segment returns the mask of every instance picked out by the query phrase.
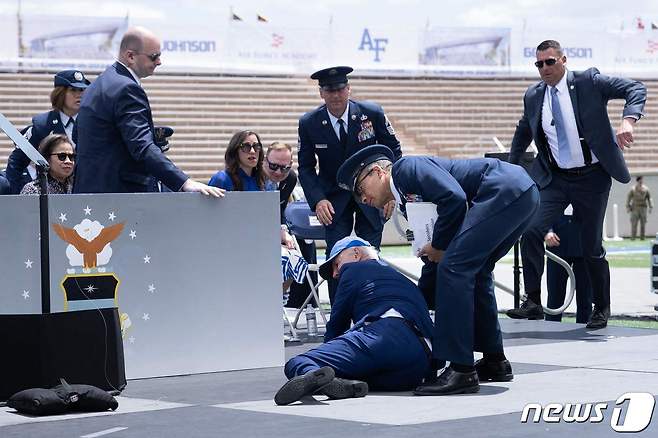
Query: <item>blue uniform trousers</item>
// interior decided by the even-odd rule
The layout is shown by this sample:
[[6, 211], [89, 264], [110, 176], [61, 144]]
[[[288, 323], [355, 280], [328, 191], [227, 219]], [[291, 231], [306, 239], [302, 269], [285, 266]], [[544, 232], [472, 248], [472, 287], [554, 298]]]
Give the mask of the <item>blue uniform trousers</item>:
[[414, 332], [401, 318], [382, 318], [355, 330], [350, 331], [298, 356], [292, 358], [286, 363], [284, 371], [288, 379], [328, 365], [334, 369], [337, 377], [361, 380], [367, 382], [371, 390], [390, 391], [412, 390], [419, 384], [429, 368], [429, 358], [422, 345], [420, 339]]
[[[424, 276], [419, 283], [425, 288], [432, 282], [430, 277], [435, 270], [436, 311], [433, 343], [433, 356], [440, 361], [448, 361], [471, 366], [474, 362], [473, 351], [495, 353], [503, 351], [502, 337], [498, 319], [492, 272], [497, 261], [506, 254], [529, 225], [538, 208], [539, 202], [539, 194], [536, 186], [532, 186], [514, 202], [504, 209], [488, 217], [465, 231], [458, 232], [447, 248], [443, 258], [439, 264], [429, 264], [423, 271]], [[478, 205], [474, 205], [467, 214], [477, 213]]]

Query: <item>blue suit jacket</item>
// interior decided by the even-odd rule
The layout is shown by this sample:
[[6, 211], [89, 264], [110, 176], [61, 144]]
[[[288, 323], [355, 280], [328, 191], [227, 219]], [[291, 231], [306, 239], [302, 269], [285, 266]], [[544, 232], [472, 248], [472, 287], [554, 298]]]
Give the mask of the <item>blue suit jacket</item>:
[[[624, 183], [631, 180], [622, 152], [616, 142], [615, 132], [610, 123], [607, 111], [607, 102], [611, 99], [623, 98], [626, 102], [623, 112], [623, 116], [641, 117], [646, 99], [646, 88], [642, 83], [628, 79], [611, 77], [601, 74], [595, 67], [582, 72], [567, 71], [567, 82], [580, 137], [585, 140], [605, 171], [618, 181]], [[545, 134], [541, 125], [541, 116], [546, 84], [542, 81], [527, 88], [524, 98], [524, 113], [517, 126], [510, 150], [510, 162], [519, 163], [520, 157], [534, 138], [539, 154], [532, 167], [530, 173], [541, 189], [550, 183], [552, 176], [550, 164], [552, 160]]]
[[392, 173], [393, 182], [404, 203], [407, 197], [418, 195], [423, 202], [431, 202], [437, 205], [438, 216], [432, 239], [432, 247], [444, 251], [457, 234], [465, 231], [509, 205], [535, 184], [522, 167], [491, 158], [454, 160], [427, 156], [409, 156], [400, 158], [393, 166]]
[[84, 92], [77, 120], [78, 134], [76, 151], [78, 156], [73, 189], [74, 193], [121, 193], [157, 191], [156, 179], [174, 191], [178, 191], [188, 177], [171, 162], [154, 142], [154, 134], [152, 116], [148, 99], [144, 90], [134, 79], [127, 68], [117, 62], [107, 68]]
[[[310, 207], [315, 210], [316, 203], [325, 198], [332, 203], [336, 216], [340, 216], [352, 197], [351, 193], [339, 188], [336, 181], [336, 175], [339, 168], [347, 158], [367, 146], [377, 143], [389, 146], [393, 152], [396, 159], [401, 156], [400, 144], [381, 107], [373, 102], [362, 101], [358, 102], [350, 100], [349, 105], [348, 139], [346, 149], [342, 150], [339, 140], [333, 128], [325, 104], [303, 115], [299, 121], [299, 134], [298, 167], [299, 179]], [[381, 226], [382, 220], [377, 209], [360, 204], [360, 208], [373, 225]], [[373, 135], [365, 139], [364, 128], [372, 124]], [[319, 172], [316, 171], [316, 163], [319, 163]], [[361, 132], [363, 137], [359, 138]]]
[[412, 322], [420, 331], [424, 337], [431, 339], [433, 326], [426, 303], [418, 287], [407, 278], [392, 268], [377, 260], [368, 260], [344, 265], [341, 271], [334, 302], [332, 306], [330, 319], [327, 324], [324, 341], [326, 342], [344, 333], [350, 329], [350, 321], [355, 321], [355, 327], [359, 326], [365, 321], [375, 320], [387, 311], [392, 308], [399, 312], [406, 320]]
[[[62, 134], [66, 135], [65, 128], [60, 118], [59, 110], [52, 110], [32, 117], [32, 124], [20, 131], [37, 150], [39, 145], [43, 139], [51, 133]], [[24, 185], [33, 180], [27, 170], [30, 160], [24, 152], [17, 148], [13, 150], [8, 159], [6, 174], [7, 179], [10, 185], [12, 194], [19, 194]]]

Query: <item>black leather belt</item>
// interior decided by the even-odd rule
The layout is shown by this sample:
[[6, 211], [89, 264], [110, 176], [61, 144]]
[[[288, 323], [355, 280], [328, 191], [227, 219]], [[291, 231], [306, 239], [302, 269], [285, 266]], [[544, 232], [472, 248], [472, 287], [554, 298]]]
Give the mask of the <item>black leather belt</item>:
[[414, 323], [403, 318], [404, 323], [412, 330], [419, 340], [428, 358], [432, 358], [432, 353], [424, 337], [420, 331], [415, 325]]
[[584, 175], [601, 168], [601, 166], [599, 162], [587, 166], [565, 169], [554, 166], [552, 170], [557, 173], [567, 175]]

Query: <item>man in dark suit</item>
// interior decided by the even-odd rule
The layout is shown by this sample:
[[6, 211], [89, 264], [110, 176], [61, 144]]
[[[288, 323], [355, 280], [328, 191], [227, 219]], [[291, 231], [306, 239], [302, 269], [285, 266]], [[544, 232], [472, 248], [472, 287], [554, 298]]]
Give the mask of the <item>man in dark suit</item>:
[[154, 73], [155, 68], [160, 65], [160, 40], [151, 32], [143, 28], [130, 28], [124, 35], [121, 42], [118, 61], [107, 68], [85, 92], [78, 117], [77, 160], [73, 193], [124, 193], [158, 191], [158, 180], [172, 191], [182, 191], [199, 192], [217, 197], [223, 196], [223, 191], [192, 180], [172, 163], [155, 143], [153, 122], [149, 101], [140, 81]]
[[[443, 395], [478, 392], [479, 380], [494, 381], [510, 381], [513, 377], [511, 366], [504, 354], [493, 284], [493, 271], [496, 261], [506, 254], [530, 223], [539, 205], [538, 189], [533, 181], [521, 167], [490, 158], [466, 160], [454, 160], [424, 156], [404, 157], [393, 163], [394, 158], [389, 148], [378, 144], [360, 151], [347, 160], [338, 171], [337, 180], [341, 187], [352, 192], [363, 203], [379, 208], [393, 200], [405, 210], [410, 199], [436, 204], [437, 217], [430, 237], [419, 253], [425, 263], [419, 286], [435, 291], [435, 318], [433, 353], [436, 369], [451, 361], [435, 382], [428, 382], [415, 390], [416, 395]], [[474, 363], [473, 351], [483, 351], [484, 358]]]
[[[76, 147], [76, 119], [80, 107], [81, 97], [85, 89], [89, 86], [90, 82], [80, 70], [63, 70], [54, 75], [54, 87], [50, 94], [52, 110], [37, 115], [32, 118], [30, 125], [24, 128], [21, 132], [36, 150], [42, 140], [50, 134], [63, 134], [67, 136], [72, 145]], [[32, 181], [36, 176], [36, 172], [31, 173], [29, 168], [30, 160], [22, 150], [17, 148], [12, 151], [8, 159], [6, 174], [11, 187], [11, 193], [19, 194], [24, 185]]]
[[[310, 207], [315, 211], [318, 219], [326, 228], [327, 256], [336, 241], [354, 232], [376, 247], [380, 245], [384, 221], [389, 218], [394, 208], [393, 204], [386, 205], [383, 214], [374, 208], [357, 204], [348, 193], [339, 189], [336, 183], [336, 172], [345, 159], [367, 146], [377, 143], [388, 146], [397, 160], [401, 155], [400, 143], [395, 136], [394, 129], [380, 106], [372, 102], [350, 100], [350, 86], [346, 75], [354, 70], [349, 67], [332, 67], [315, 72], [310, 78], [319, 80], [320, 94], [325, 104], [303, 115], [299, 121], [299, 147], [298, 156], [300, 181]], [[329, 295], [332, 302], [335, 290], [335, 281], [329, 281]], [[319, 173], [315, 168], [319, 164]]]
[[[428, 309], [418, 288], [403, 275], [379, 261], [375, 249], [367, 242], [357, 237], [349, 236], [336, 242], [328, 260], [320, 266], [320, 273], [325, 280], [331, 277], [339, 279], [335, 300], [327, 327], [323, 344], [307, 352], [292, 358], [286, 363], [284, 371], [289, 380], [278, 392], [275, 398], [276, 404], [289, 404], [318, 390], [332, 398], [360, 397], [366, 395], [369, 389], [388, 391], [410, 390], [420, 383], [429, 368], [432, 324]], [[356, 323], [350, 328], [351, 320]]]
[[[508, 311], [509, 316], [515, 318], [528, 318], [543, 312], [540, 302], [540, 287], [544, 264], [544, 236], [569, 204], [573, 205], [574, 216], [582, 225], [582, 248], [593, 291], [594, 310], [587, 327], [594, 329], [606, 327], [610, 312], [610, 273], [602, 243], [602, 227], [611, 184], [611, 177], [624, 184], [631, 179], [621, 151], [632, 143], [635, 122], [641, 117], [646, 98], [646, 88], [639, 82], [627, 79], [604, 76], [595, 67], [582, 72], [567, 71], [566, 65], [567, 60], [558, 41], [546, 40], [537, 47], [535, 64], [543, 81], [529, 87], [524, 96], [524, 113], [517, 126], [510, 150], [510, 162], [517, 163], [533, 139], [539, 152], [529, 172], [541, 190], [541, 207], [532, 227], [523, 237], [521, 246], [524, 280], [527, 299], [520, 308]], [[608, 117], [607, 100], [625, 98], [622, 122], [615, 135]]]

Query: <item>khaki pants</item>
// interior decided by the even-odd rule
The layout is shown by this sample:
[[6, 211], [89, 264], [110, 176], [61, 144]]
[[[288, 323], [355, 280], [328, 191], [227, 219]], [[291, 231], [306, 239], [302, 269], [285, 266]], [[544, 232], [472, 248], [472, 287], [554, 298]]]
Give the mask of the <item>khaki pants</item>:
[[645, 231], [645, 227], [647, 219], [647, 207], [633, 207], [630, 214], [631, 216], [631, 236], [634, 240], [637, 234], [637, 229], [638, 221], [640, 224], [640, 238], [644, 239]]

